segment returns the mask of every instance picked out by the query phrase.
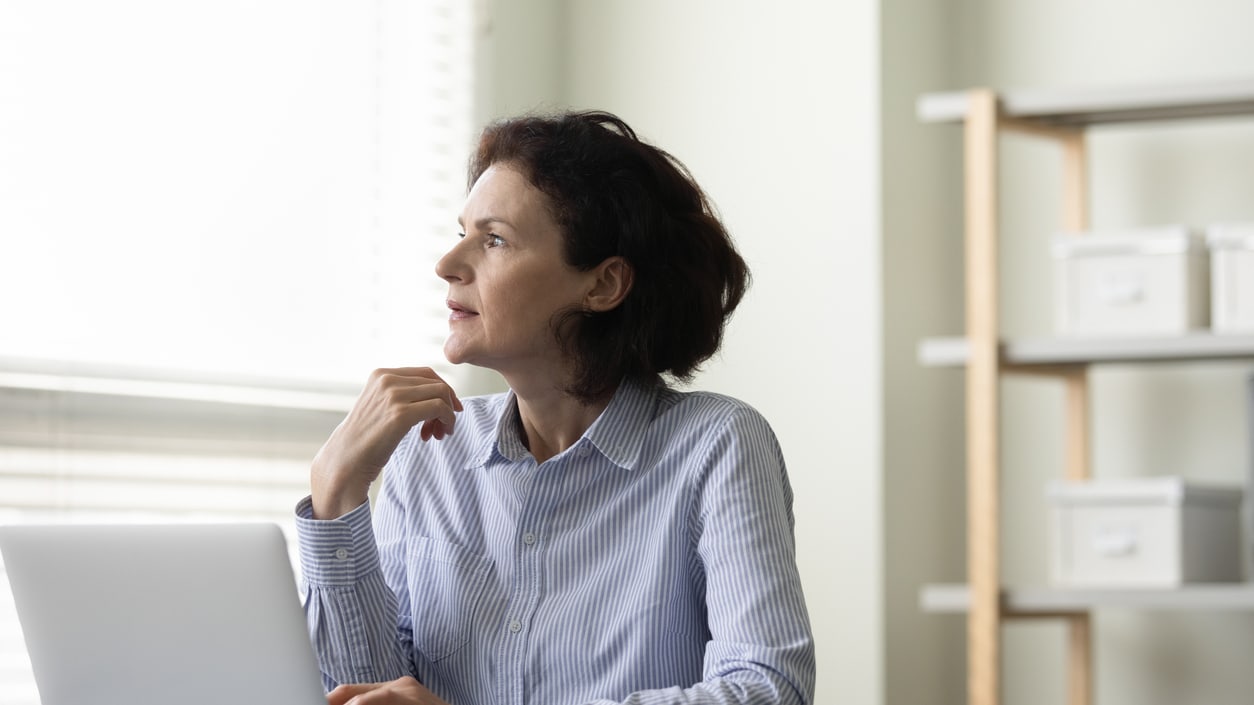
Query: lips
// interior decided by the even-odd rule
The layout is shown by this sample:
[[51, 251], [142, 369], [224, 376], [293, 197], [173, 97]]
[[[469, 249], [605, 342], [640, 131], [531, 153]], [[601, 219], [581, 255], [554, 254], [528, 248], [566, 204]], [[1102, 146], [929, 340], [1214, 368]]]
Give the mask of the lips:
[[450, 299], [445, 302], [450, 310], [449, 320], [460, 320], [472, 317], [479, 314], [456, 301]]

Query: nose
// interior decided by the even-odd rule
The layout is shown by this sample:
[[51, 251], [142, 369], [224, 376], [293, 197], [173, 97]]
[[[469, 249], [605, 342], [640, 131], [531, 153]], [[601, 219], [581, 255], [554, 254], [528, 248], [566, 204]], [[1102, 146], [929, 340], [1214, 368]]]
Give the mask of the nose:
[[464, 257], [461, 256], [461, 247], [466, 241], [465, 237], [459, 241], [436, 262], [435, 269], [435, 274], [447, 282], [466, 281], [468, 269], [465, 264]]

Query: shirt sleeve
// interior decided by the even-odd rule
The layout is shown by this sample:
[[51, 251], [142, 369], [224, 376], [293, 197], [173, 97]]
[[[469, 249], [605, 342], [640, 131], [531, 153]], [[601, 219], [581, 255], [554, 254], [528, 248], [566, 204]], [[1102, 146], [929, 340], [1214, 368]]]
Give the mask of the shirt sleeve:
[[[711, 634], [704, 657], [703, 680], [690, 687], [640, 691], [621, 701], [621, 705], [738, 704], [807, 705], [813, 701], [815, 670], [813, 638], [795, 557], [793, 497], [778, 441], [764, 418], [750, 408], [740, 408], [728, 416], [725, 425], [710, 436], [710, 443], [692, 458], [694, 504], [692, 532], [706, 580], [705, 591], [708, 624]], [[594, 705], [608, 705], [609, 701], [599, 701]]]
[[325, 687], [329, 691], [339, 684], [389, 681], [411, 673], [397, 627], [397, 599], [382, 577], [368, 502], [335, 520], [313, 520], [311, 498], [305, 497], [295, 508], [304, 608], [312, 642], [319, 661]]
[[705, 654], [705, 680], [717, 680], [743, 693], [756, 692], [760, 696], [745, 698], [745, 702], [811, 703], [815, 676], [814, 650], [809, 618], [795, 557], [793, 497], [778, 440], [763, 417], [747, 408], [733, 415], [707, 460], [697, 486], [698, 508], [696, 526], [698, 550], [706, 572], [706, 600], [712, 637]]

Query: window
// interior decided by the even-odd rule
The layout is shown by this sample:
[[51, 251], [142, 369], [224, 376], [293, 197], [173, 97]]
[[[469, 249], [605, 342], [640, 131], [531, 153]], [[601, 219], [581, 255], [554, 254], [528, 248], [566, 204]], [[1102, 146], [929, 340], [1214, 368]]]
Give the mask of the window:
[[[445, 285], [432, 273], [435, 258], [454, 241], [471, 130], [472, 24], [470, 0], [273, 0], [261, 3], [66, 0], [0, 4], [0, 490], [0, 523], [270, 520], [290, 531], [291, 507], [307, 491], [308, 461], [347, 409], [370, 368], [389, 365], [442, 363]], [[23, 705], [38, 703], [6, 581], [0, 578], [0, 702]]]

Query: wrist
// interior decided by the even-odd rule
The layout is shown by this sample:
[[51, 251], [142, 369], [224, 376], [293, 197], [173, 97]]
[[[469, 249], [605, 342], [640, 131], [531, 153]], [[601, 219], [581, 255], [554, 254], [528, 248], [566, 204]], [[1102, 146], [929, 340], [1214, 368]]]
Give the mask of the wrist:
[[369, 486], [346, 481], [337, 477], [337, 474], [326, 472], [315, 463], [311, 476], [311, 506], [313, 519], [326, 520], [336, 519], [352, 511], [367, 501]]
[[364, 495], [359, 499], [341, 496], [322, 499], [315, 493], [312, 497], [311, 507], [312, 511], [312, 518], [316, 520], [331, 520], [338, 519], [356, 509], [366, 502], [368, 497]]

